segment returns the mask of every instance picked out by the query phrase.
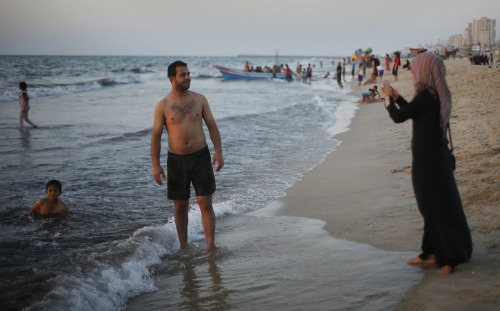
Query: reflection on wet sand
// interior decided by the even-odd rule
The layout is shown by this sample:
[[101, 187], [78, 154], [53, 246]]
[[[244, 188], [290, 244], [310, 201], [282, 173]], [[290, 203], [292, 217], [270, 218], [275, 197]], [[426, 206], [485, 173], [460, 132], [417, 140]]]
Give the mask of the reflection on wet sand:
[[188, 249], [164, 257], [161, 264], [155, 268], [155, 285], [159, 290], [149, 293], [145, 293], [131, 299], [127, 303], [127, 310], [227, 310], [234, 309], [234, 305], [229, 302], [232, 294], [239, 291], [234, 290], [230, 290], [225, 287], [223, 274], [216, 263], [223, 260], [223, 252], [217, 252], [209, 255], [202, 251], [194, 249]]
[[31, 149], [31, 134], [29, 130], [20, 130], [20, 144], [23, 149]]
[[[208, 255], [206, 264], [193, 263], [189, 261], [185, 263], [185, 268], [183, 282], [184, 286], [181, 290], [182, 301], [179, 303], [179, 307], [185, 308], [189, 310], [202, 310], [206, 309], [215, 310], [226, 310], [231, 308], [232, 306], [226, 302], [226, 299], [231, 293], [223, 287], [221, 274], [216, 263], [216, 256]], [[210, 279], [210, 284], [206, 284], [206, 277], [199, 278], [196, 273], [196, 270], [202, 270], [208, 266], [208, 276]]]

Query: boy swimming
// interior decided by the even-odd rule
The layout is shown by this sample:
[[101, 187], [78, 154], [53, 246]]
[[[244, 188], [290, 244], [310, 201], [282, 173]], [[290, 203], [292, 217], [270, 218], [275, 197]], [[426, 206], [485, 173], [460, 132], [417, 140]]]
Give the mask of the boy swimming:
[[34, 206], [30, 209], [30, 213], [35, 214], [42, 216], [64, 216], [68, 214], [68, 210], [66, 205], [63, 201], [59, 200], [59, 197], [62, 193], [62, 187], [61, 183], [57, 180], [49, 180], [46, 185], [46, 192], [47, 198], [44, 198], [37, 201]]

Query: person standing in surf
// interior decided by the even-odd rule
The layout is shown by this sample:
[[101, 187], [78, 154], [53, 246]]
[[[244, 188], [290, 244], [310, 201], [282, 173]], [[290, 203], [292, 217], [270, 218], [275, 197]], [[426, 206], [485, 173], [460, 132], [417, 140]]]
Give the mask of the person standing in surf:
[[342, 67], [343, 69], [341, 62], [338, 62], [338, 65], [336, 69], [336, 76], [337, 82], [340, 88], [343, 88], [342, 81]]
[[19, 85], [19, 90], [21, 91], [19, 95], [19, 108], [20, 106], [19, 119], [18, 127], [21, 131], [23, 128], [23, 120], [30, 124], [33, 128], [37, 128], [37, 127], [29, 118], [29, 112], [30, 108], [29, 101], [30, 99], [27, 90], [27, 84], [24, 82], [20, 82]]
[[[203, 95], [189, 90], [191, 81], [190, 74], [187, 64], [181, 61], [176, 61], [168, 66], [168, 74], [172, 87], [171, 92], [158, 103], [155, 109], [151, 143], [151, 151], [153, 167], [153, 178], [161, 186], [165, 177], [165, 173], [160, 163], [161, 139], [164, 127], [168, 134], [167, 181], [168, 198], [174, 201], [175, 209], [175, 222], [181, 250], [188, 247], [188, 214], [190, 194], [190, 184], [192, 183], [195, 190], [197, 202], [201, 211], [203, 225], [207, 247], [207, 252], [211, 253], [215, 251], [215, 215], [212, 203], [212, 195], [216, 189], [213, 167], [217, 161], [216, 172], [220, 171], [224, 165], [221, 137], [207, 100]], [[206, 124], [215, 151], [212, 162], [203, 129], [202, 120]]]

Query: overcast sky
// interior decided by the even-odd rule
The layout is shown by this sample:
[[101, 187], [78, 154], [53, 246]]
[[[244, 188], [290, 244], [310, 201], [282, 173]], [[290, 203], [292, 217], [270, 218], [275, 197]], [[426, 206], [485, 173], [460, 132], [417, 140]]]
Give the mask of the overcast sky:
[[352, 54], [354, 49], [371, 47], [376, 54], [384, 54], [405, 47], [415, 47], [420, 43], [434, 43], [439, 39], [448, 40], [450, 35], [462, 33], [469, 23], [484, 16], [497, 19], [497, 41], [500, 35], [500, 0], [382, 0], [378, 1], [354, 0], [129, 0], [0, 0], [0, 54], [103, 55], [182, 55], [233, 56], [241, 54], [273, 55], [275, 48], [282, 55], [342, 56]]

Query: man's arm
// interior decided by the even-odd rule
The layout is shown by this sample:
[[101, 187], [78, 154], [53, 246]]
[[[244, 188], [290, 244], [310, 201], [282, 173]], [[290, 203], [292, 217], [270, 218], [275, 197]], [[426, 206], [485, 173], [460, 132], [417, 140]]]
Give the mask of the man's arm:
[[214, 146], [215, 151], [212, 162], [212, 166], [217, 162], [216, 172], [220, 171], [224, 165], [224, 162], [222, 150], [221, 136], [216, 123], [209, 106], [208, 102], [204, 96], [203, 99], [203, 118], [209, 132], [210, 138]]
[[155, 109], [153, 127], [152, 131], [151, 148], [151, 152], [153, 168], [153, 177], [156, 182], [160, 185], [162, 185], [162, 179], [161, 177], [165, 178], [165, 174], [163, 169], [160, 164], [161, 139], [165, 122], [165, 118], [164, 118], [162, 102], [157, 104]]

